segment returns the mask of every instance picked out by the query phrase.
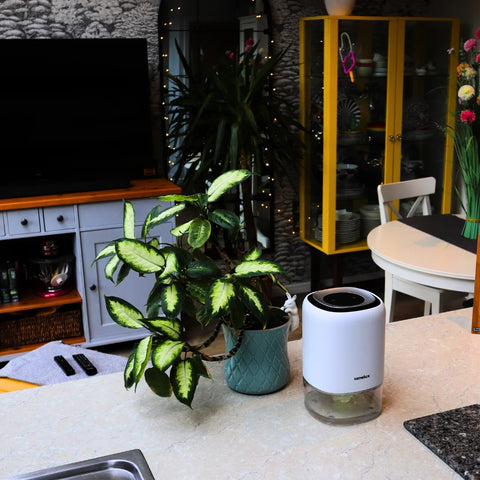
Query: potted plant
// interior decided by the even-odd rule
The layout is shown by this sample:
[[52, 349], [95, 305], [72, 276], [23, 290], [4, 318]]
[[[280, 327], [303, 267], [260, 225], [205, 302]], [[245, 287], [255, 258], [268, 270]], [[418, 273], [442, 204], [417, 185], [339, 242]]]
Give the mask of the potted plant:
[[[286, 291], [276, 276], [285, 272], [274, 262], [262, 259], [260, 250], [255, 248], [245, 254], [238, 260], [230, 258], [222, 247], [218, 229], [226, 231], [233, 237], [237, 236], [241, 226], [239, 217], [233, 212], [219, 208], [217, 203], [222, 196], [253, 175], [247, 169], [227, 171], [212, 182], [206, 193], [162, 196], [159, 200], [177, 203], [167, 208], [159, 206], [150, 211], [145, 219], [140, 238], [136, 238], [134, 229], [135, 221], [132, 203], [124, 201], [124, 236], [111, 242], [95, 259], [109, 258], [104, 270], [106, 277], [118, 283], [131, 273], [155, 276], [155, 284], [147, 296], [145, 313], [121, 298], [110, 296], [105, 297], [107, 311], [115, 322], [127, 328], [145, 328], [151, 333], [135, 346], [126, 365], [124, 379], [126, 388], [136, 386], [143, 376], [152, 390], [160, 396], [171, 396], [172, 392], [180, 402], [190, 406], [200, 377], [211, 378], [205, 362], [232, 358], [242, 347], [243, 337], [247, 331], [283, 328], [284, 347], [277, 340], [277, 356], [286, 358], [286, 340], [289, 318], [284, 310], [270, 308], [265, 287], [266, 278]], [[154, 227], [170, 219], [186, 209], [190, 210], [190, 219], [174, 228], [171, 233], [178, 238], [177, 245], [165, 245], [149, 235]], [[223, 325], [235, 338], [225, 355], [214, 357], [207, 355], [204, 350], [218, 334]], [[202, 325], [214, 325], [213, 334], [202, 344], [190, 344], [187, 317], [193, 317]], [[280, 383], [272, 385], [270, 391], [281, 388], [288, 380], [288, 356]], [[220, 260], [214, 260], [204, 252], [207, 241]], [[290, 305], [294, 307], [294, 300], [288, 294]]]
[[170, 150], [171, 179], [186, 192], [197, 191], [222, 173], [232, 169], [246, 169], [257, 174], [241, 184], [241, 194], [243, 210], [241, 214], [245, 224], [246, 240], [251, 248], [257, 244], [255, 217], [259, 217], [251, 201], [265, 202], [271, 200], [272, 186], [271, 179], [277, 173], [290, 181], [292, 168], [298, 168], [301, 151], [301, 144], [298, 132], [304, 129], [297, 120], [298, 116], [290, 101], [273, 88], [274, 74], [285, 54], [285, 50], [268, 57], [251, 40], [247, 40], [244, 52], [228, 52], [213, 65], [201, 55], [197, 62], [190, 65], [177, 44], [178, 55], [185, 74], [181, 76], [168, 76], [173, 86], [170, 93], [168, 134]]

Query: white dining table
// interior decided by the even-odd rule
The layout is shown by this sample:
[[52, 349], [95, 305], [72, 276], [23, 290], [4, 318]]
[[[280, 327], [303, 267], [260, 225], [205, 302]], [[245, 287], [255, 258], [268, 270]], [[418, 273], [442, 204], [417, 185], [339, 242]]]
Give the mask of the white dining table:
[[385, 271], [398, 276], [421, 284], [452, 291], [469, 292], [474, 292], [476, 255], [473, 253], [397, 220], [376, 227], [368, 234], [367, 241], [374, 262]]

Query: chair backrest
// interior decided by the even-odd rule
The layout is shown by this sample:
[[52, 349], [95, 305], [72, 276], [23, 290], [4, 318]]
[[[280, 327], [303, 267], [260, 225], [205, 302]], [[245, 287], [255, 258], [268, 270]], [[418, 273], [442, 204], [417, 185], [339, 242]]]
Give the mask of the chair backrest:
[[[436, 180], [434, 177], [427, 177], [418, 179], [404, 181], [387, 184], [378, 185], [377, 189], [381, 221], [382, 225], [390, 220], [390, 211], [398, 218], [409, 217], [414, 215], [421, 204], [422, 215], [431, 215], [431, 206], [429, 196], [435, 192]], [[407, 199], [416, 199], [406, 215], [402, 215], [392, 203], [397, 200], [404, 200]]]

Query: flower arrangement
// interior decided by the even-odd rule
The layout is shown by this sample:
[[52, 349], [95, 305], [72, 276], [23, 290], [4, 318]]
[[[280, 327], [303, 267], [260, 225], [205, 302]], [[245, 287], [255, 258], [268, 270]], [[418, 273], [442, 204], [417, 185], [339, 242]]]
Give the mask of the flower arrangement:
[[[466, 219], [462, 233], [465, 238], [477, 239], [480, 229], [480, 162], [479, 153], [480, 125], [480, 85], [479, 81], [480, 53], [480, 29], [478, 29], [474, 37], [465, 41], [459, 53], [460, 62], [457, 68], [458, 92], [458, 106], [454, 138], [455, 150], [465, 188], [466, 204], [462, 206], [466, 214]], [[453, 48], [448, 52], [453, 54]]]

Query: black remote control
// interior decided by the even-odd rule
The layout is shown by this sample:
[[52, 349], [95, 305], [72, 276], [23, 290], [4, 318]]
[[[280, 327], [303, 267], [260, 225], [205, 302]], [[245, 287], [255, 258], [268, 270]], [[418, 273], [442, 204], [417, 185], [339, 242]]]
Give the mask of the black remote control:
[[58, 364], [65, 374], [68, 376], [74, 375], [76, 373], [75, 371], [68, 361], [61, 355], [58, 355], [54, 357], [54, 361]]
[[72, 355], [74, 359], [80, 366], [85, 372], [87, 375], [91, 376], [97, 374], [98, 372], [96, 368], [88, 359], [84, 354], [76, 354]]

